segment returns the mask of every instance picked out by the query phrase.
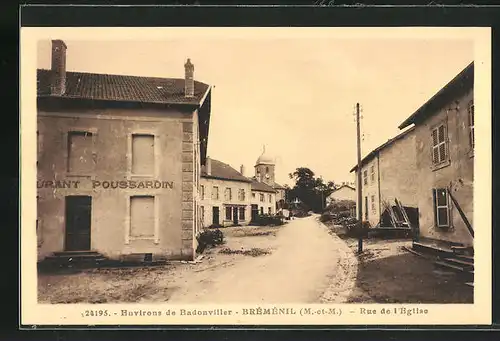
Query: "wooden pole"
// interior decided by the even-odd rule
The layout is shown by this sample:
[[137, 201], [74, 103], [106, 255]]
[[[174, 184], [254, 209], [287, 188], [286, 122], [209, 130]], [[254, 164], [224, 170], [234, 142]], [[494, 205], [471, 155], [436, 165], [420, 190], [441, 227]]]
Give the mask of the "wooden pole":
[[357, 179], [358, 187], [357, 185], [358, 210], [357, 215], [359, 227], [359, 231], [360, 233], [358, 237], [358, 253], [361, 253], [363, 250], [363, 242], [362, 229], [363, 225], [362, 220], [362, 180], [361, 171], [362, 173], [361, 164], [361, 150], [360, 127], [360, 106], [358, 102], [356, 105], [356, 113], [357, 135]]

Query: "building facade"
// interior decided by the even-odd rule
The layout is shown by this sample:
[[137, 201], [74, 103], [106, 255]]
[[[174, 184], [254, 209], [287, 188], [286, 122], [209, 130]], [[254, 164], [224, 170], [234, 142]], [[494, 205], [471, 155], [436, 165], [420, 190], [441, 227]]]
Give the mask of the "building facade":
[[202, 167], [200, 197], [200, 207], [199, 211], [202, 226], [207, 227], [214, 225], [226, 226], [242, 226], [250, 224], [260, 215], [275, 215], [285, 201], [285, 188], [275, 182], [275, 164], [273, 159], [267, 155], [264, 151], [257, 161], [255, 167], [255, 176], [246, 178], [243, 164], [238, 171], [228, 164], [206, 157], [206, 164]]
[[251, 210], [252, 218], [255, 219], [259, 215], [272, 215], [276, 214], [276, 191], [270, 186], [262, 182], [253, 179], [251, 183], [252, 192], [251, 203]]
[[208, 158], [202, 169], [200, 195], [201, 199], [200, 204], [200, 214], [202, 223], [205, 228], [213, 225], [228, 226], [248, 225], [251, 220], [250, 201], [251, 203], [251, 181], [240, 173], [227, 164], [217, 160]]
[[352, 186], [345, 184], [344, 184], [339, 187], [326, 198], [326, 203], [327, 205], [335, 201], [345, 200], [356, 201], [357, 199], [357, 194], [356, 189]]
[[200, 169], [205, 160], [210, 112], [210, 86], [193, 80], [194, 67], [189, 60], [185, 65], [185, 79], [171, 79], [99, 74], [66, 71], [66, 43], [56, 39], [52, 44], [52, 69], [37, 71], [37, 222], [38, 250], [39, 260], [56, 252], [96, 251], [111, 259], [119, 259], [131, 255], [144, 254], [156, 259], [194, 259], [197, 233], [202, 229], [198, 220]]
[[[416, 194], [418, 185], [414, 180], [418, 173], [416, 162], [415, 139], [415, 133], [412, 127], [397, 136], [389, 140], [369, 153], [362, 161], [361, 166], [361, 176], [362, 208], [363, 220], [369, 222], [372, 227], [379, 226], [386, 208], [386, 204], [392, 207], [395, 203], [395, 199], [399, 200], [405, 207], [411, 207], [416, 208], [417, 204]], [[350, 170], [356, 174], [356, 187], [358, 186], [357, 181], [357, 165]], [[356, 205], [360, 204], [357, 199], [356, 194]]]
[[451, 243], [458, 243], [468, 246], [473, 246], [473, 200], [474, 154], [474, 64], [471, 63], [435, 95], [400, 125], [400, 130], [414, 124], [416, 137], [416, 163], [419, 171], [415, 181], [418, 185], [416, 197], [420, 214], [420, 238]]

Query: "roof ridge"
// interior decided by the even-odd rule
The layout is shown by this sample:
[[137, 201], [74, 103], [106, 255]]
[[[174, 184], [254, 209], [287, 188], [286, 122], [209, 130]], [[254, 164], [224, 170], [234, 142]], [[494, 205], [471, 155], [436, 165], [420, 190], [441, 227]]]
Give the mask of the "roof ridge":
[[[138, 78], [154, 80], [180, 80], [184, 81], [185, 79], [181, 77], [160, 77], [141, 75], [120, 74], [106, 73], [95, 72], [83, 71], [67, 70], [66, 73], [73, 74], [94, 75], [103, 76], [126, 77], [134, 78]], [[49, 69], [39, 68], [36, 70], [41, 71], [50, 72], [53, 70]], [[203, 84], [207, 85], [209, 84], [198, 80], [194, 80], [195, 83]]]

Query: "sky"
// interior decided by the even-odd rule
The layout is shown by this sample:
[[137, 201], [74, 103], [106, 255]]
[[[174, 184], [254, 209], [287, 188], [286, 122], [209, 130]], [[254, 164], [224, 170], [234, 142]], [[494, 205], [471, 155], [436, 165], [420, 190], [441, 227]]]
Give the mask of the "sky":
[[[194, 76], [196, 80], [212, 85], [212, 108], [208, 146], [208, 156], [229, 164], [238, 170], [243, 163], [247, 177], [253, 175], [255, 162], [266, 145], [266, 152], [276, 158], [276, 181], [281, 184], [294, 185], [288, 175], [298, 167], [308, 167], [325, 180], [339, 183], [354, 180], [354, 175], [348, 171], [357, 163], [356, 144], [355, 104], [359, 102], [362, 109], [362, 152], [363, 156], [400, 132], [397, 126], [438, 91], [474, 59], [474, 41], [467, 39], [352, 39], [343, 39], [325, 36], [312, 37], [292, 36], [279, 38], [260, 35], [258, 39], [247, 36], [241, 38], [201, 37], [194, 35], [188, 38], [171, 38], [160, 41], [113, 41], [65, 40], [67, 47], [67, 70], [98, 73], [183, 78], [185, 61], [189, 57], [194, 65]], [[50, 68], [51, 43], [48, 39], [38, 43], [37, 68]]]

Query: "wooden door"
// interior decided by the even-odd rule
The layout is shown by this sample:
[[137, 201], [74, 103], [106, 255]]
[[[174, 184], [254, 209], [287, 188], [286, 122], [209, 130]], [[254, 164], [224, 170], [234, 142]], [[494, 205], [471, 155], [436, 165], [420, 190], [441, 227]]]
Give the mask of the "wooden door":
[[214, 208], [213, 206], [212, 219], [214, 225], [218, 225], [220, 224], [219, 219], [219, 207], [215, 206]]
[[65, 215], [66, 221], [65, 246], [65, 251], [83, 251], [90, 250], [91, 244], [91, 216], [92, 198], [89, 196], [68, 196], [66, 199], [66, 211]]

